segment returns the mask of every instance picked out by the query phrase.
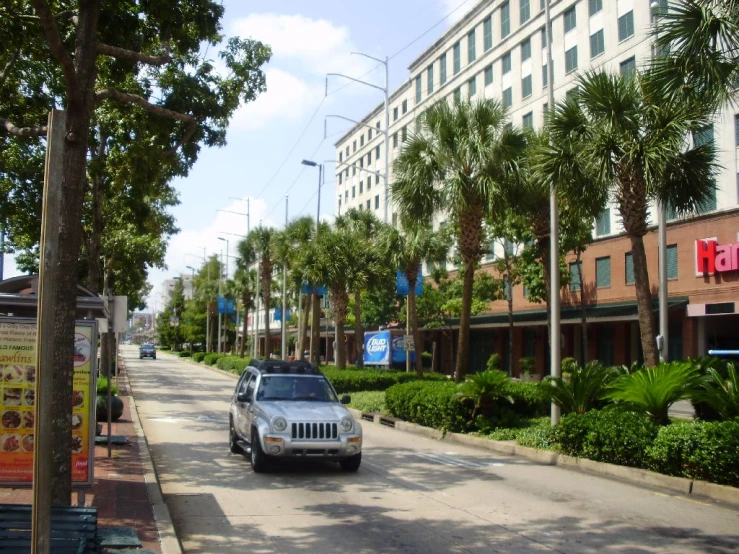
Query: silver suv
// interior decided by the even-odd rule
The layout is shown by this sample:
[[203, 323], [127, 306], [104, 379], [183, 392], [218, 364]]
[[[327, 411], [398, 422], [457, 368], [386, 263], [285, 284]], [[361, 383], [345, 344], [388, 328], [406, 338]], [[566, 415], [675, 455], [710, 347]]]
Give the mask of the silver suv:
[[345, 471], [357, 471], [361, 464], [362, 428], [343, 405], [351, 401], [346, 394], [339, 399], [331, 384], [314, 365], [304, 362], [266, 361], [252, 360], [240, 378], [231, 400], [229, 419], [229, 445], [232, 453], [245, 453], [249, 455], [252, 468], [256, 472], [266, 471], [272, 458], [309, 457], [337, 461]]

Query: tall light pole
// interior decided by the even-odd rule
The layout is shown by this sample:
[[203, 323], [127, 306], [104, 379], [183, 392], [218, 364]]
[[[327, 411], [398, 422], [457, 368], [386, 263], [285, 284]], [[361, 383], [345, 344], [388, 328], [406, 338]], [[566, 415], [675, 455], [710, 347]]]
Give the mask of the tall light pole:
[[[226, 315], [227, 317], [227, 308], [223, 314], [219, 314], [219, 354], [225, 352], [225, 341], [223, 341], [223, 336], [226, 332], [227, 324]], [[218, 240], [226, 242], [226, 279], [228, 279], [229, 271], [228, 273], [229, 249], [229, 240], [222, 237], [218, 237]], [[223, 252], [221, 252], [222, 259], [221, 260], [221, 265], [223, 268]], [[227, 307], [227, 303], [224, 298], [224, 307]], [[224, 346], [221, 348], [222, 341]], [[221, 326], [220, 322], [223, 321], [222, 326]], [[220, 296], [223, 296], [222, 291]]]
[[[659, 286], [658, 291], [659, 313], [659, 333], [661, 337], [657, 344], [660, 360], [664, 362], [668, 361], [668, 289], [667, 266], [666, 207], [662, 200], [657, 200], [658, 224], [658, 270]], [[652, 26], [656, 28], [659, 14], [660, 4], [656, 1], [652, 1], [650, 5], [650, 13]], [[653, 44], [652, 49], [652, 57], [656, 56], [655, 47]]]
[[[552, 377], [561, 377], [561, 360], [560, 297], [559, 250], [559, 222], [558, 205], [555, 186], [553, 182], [550, 187], [550, 323], [550, 373]], [[549, 115], [554, 113], [554, 80], [552, 56], [552, 30], [550, 4], [550, 0], [545, 0], [545, 24], [547, 40], [548, 106]], [[552, 401], [551, 408], [551, 422], [554, 426], [560, 421], [560, 407]]]
[[[287, 270], [287, 264], [286, 260], [283, 260], [282, 283], [282, 315], [281, 338], [281, 360], [287, 360], [287, 298], [286, 294], [287, 290], [287, 278], [286, 274]], [[287, 228], [288, 222], [288, 196], [285, 194], [285, 228]]]
[[[320, 319], [319, 308], [317, 298], [317, 283], [313, 283], [313, 292], [311, 300], [312, 304], [311, 310], [312, 314], [310, 347], [311, 355], [311, 361], [319, 366], [319, 355], [315, 350], [318, 346], [313, 340], [315, 329], [320, 326]], [[317, 239], [320, 227], [320, 202], [322, 181], [323, 169], [323, 165], [309, 160], [303, 159], [301, 164], [311, 167], [318, 167], [319, 171], [318, 176], [318, 196], [316, 220], [316, 234], [314, 240]], [[319, 340], [320, 343], [320, 335]]]
[[385, 159], [385, 179], [384, 202], [384, 222], [388, 224], [389, 186], [389, 66], [387, 56], [384, 60], [359, 52], [352, 52], [351, 54], [359, 55], [365, 57], [383, 64], [385, 68], [385, 86], [381, 87], [371, 83], [345, 75], [337, 73], [329, 73], [328, 76], [339, 76], [364, 85], [383, 91], [384, 95], [384, 109], [385, 131], [384, 135]]

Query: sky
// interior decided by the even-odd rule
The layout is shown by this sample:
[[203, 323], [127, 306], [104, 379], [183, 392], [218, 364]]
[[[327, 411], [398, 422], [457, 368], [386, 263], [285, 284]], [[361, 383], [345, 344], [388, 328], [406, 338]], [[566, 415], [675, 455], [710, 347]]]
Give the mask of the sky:
[[[166, 259], [167, 269], [150, 269], [149, 282], [153, 287], [148, 308], [159, 312], [163, 281], [201, 267], [204, 253], [228, 256], [231, 275], [235, 264], [236, 246], [247, 227], [247, 200], [252, 228], [260, 224], [281, 228], [285, 221], [285, 200], [288, 196], [288, 218], [316, 214], [318, 195], [318, 169], [301, 165], [303, 158], [320, 163], [335, 159], [334, 142], [353, 126], [350, 122], [324, 117], [334, 113], [357, 121], [382, 102], [383, 92], [336, 77], [327, 78], [326, 73], [340, 73], [384, 85], [384, 68], [371, 60], [350, 53], [359, 51], [377, 58], [389, 57], [390, 93], [410, 77], [407, 68], [412, 61], [480, 0], [382, 0], [348, 2], [344, 0], [264, 0], [260, 1], [224, 0], [223, 35], [257, 39], [271, 46], [274, 56], [264, 68], [268, 89], [253, 102], [240, 108], [232, 118], [225, 147], [204, 149], [189, 176], [172, 182], [179, 194], [180, 204], [171, 210], [181, 231], [170, 239]], [[328, 162], [326, 180], [321, 192], [321, 217], [332, 219], [335, 207], [334, 166]], [[5, 278], [19, 274], [10, 255], [5, 255]], [[211, 46], [204, 54], [215, 61], [218, 49]]]

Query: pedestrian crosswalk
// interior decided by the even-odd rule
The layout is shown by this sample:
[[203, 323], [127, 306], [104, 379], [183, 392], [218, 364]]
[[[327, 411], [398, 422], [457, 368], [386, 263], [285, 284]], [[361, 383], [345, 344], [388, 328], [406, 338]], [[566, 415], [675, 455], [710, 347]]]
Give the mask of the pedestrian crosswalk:
[[496, 467], [504, 466], [505, 464], [501, 462], [473, 460], [460, 457], [455, 452], [449, 452], [444, 454], [414, 451], [409, 453], [424, 460], [443, 465], [461, 468], [473, 468]]

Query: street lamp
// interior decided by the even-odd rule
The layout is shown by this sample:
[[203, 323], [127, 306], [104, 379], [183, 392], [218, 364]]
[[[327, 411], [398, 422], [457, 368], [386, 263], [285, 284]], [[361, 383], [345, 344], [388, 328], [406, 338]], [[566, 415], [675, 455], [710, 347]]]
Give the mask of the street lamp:
[[226, 279], [228, 279], [229, 273], [229, 257], [230, 252], [229, 243], [229, 239], [224, 238], [222, 237], [218, 237], [218, 240], [227, 242], [226, 243], [226, 274], [225, 272]]
[[359, 52], [351, 52], [351, 54], [365, 57], [383, 64], [385, 68], [385, 86], [383, 87], [358, 79], [345, 75], [337, 73], [328, 73], [327, 76], [339, 76], [364, 85], [380, 90], [384, 93], [384, 107], [385, 131], [384, 135], [385, 157], [385, 182], [384, 205], [384, 223], [388, 222], [389, 183], [389, 71], [388, 58], [381, 59]]
[[[312, 305], [311, 340], [311, 360], [318, 365], [319, 361], [319, 357], [314, 350], [313, 338], [315, 327], [320, 325], [320, 316], [316, 308], [318, 307], [316, 283], [313, 283]], [[323, 168], [323, 164], [318, 164], [314, 161], [307, 160], [303, 159], [301, 163], [304, 165], [311, 167], [318, 167], [319, 171], [318, 176], [318, 196], [316, 220], [316, 239], [318, 235], [320, 226], [320, 204]], [[302, 351], [300, 354], [300, 359], [302, 359]]]

